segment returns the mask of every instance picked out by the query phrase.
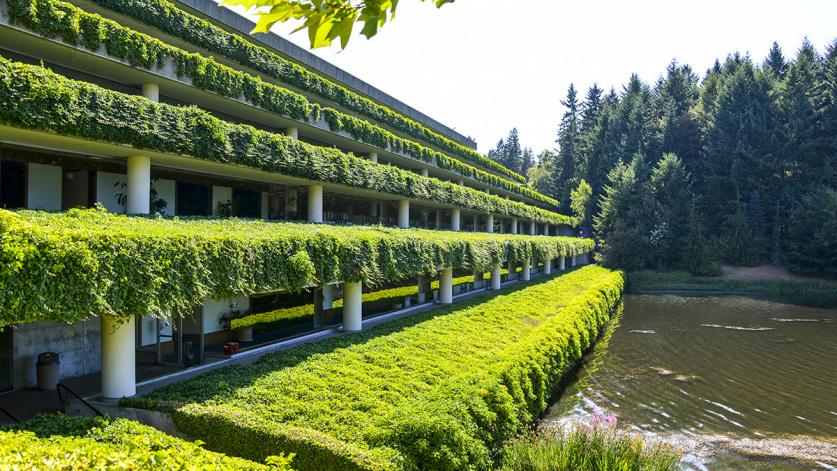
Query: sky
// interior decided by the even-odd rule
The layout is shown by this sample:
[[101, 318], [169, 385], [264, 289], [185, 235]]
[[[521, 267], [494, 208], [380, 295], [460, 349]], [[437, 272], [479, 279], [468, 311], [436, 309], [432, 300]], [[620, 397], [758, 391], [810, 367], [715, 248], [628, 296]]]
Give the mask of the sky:
[[[686, 2], [678, 0], [626, 0], [572, 1], [550, 0], [458, 0], [437, 10], [432, 1], [400, 0], [395, 21], [389, 23], [371, 40], [355, 34], [345, 51], [336, 46], [312, 52], [400, 100], [477, 141], [479, 150], [485, 153], [517, 126], [522, 144], [538, 151], [553, 147], [568, 85], [574, 83], [581, 97], [595, 81], [602, 89], [620, 89], [632, 73], [638, 73], [642, 80], [653, 84], [673, 58], [691, 65], [700, 76], [715, 60], [735, 51], [749, 54], [760, 63], [774, 41], [778, 41], [786, 56], [793, 56], [806, 36], [820, 51], [837, 38], [837, 0], [798, 0], [784, 1], [708, 0]], [[278, 24], [273, 31], [308, 49], [307, 33], [288, 34], [294, 27]]]

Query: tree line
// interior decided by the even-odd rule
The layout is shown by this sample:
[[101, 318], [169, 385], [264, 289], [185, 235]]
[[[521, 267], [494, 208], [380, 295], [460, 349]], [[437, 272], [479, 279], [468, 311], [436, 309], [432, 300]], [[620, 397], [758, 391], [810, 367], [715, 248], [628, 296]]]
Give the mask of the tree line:
[[537, 154], [521, 147], [516, 129], [488, 155], [512, 170], [527, 173], [531, 187], [560, 201], [561, 210], [582, 217], [581, 231], [596, 236], [603, 263], [628, 269], [677, 269], [699, 274], [716, 272], [721, 262], [734, 265], [779, 264], [804, 272], [837, 275], [837, 56], [837, 40], [821, 53], [806, 39], [793, 58], [788, 60], [776, 42], [760, 65], [749, 56], [735, 53], [717, 61], [700, 77], [687, 65], [672, 61], [653, 86], [632, 75], [620, 92], [606, 92], [594, 84], [581, 99], [573, 84], [568, 89], [556, 140], [557, 148]]

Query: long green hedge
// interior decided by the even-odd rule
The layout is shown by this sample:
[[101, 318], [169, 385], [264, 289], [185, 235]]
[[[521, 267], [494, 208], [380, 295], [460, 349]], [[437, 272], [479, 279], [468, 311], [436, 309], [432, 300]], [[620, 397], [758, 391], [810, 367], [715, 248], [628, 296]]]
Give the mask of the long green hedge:
[[342, 336], [266, 356], [253, 364], [225, 368], [154, 391], [139, 400], [125, 400], [124, 404], [171, 410], [177, 429], [190, 437], [204, 440], [210, 449], [253, 460], [281, 452], [295, 452], [294, 467], [307, 470], [468, 469], [488, 469], [502, 442], [516, 436], [546, 409], [552, 388], [591, 344], [620, 299], [623, 283], [622, 274], [591, 265], [544, 281], [475, 297], [463, 303], [397, 320], [351, 336]]
[[229, 164], [239, 164], [270, 172], [448, 204], [480, 211], [535, 220], [544, 223], [576, 225], [574, 218], [455, 184], [421, 176], [389, 165], [382, 165], [332, 149], [314, 146], [283, 135], [263, 131], [250, 126], [229, 123], [195, 107], [181, 107], [152, 102], [144, 98], [112, 91], [88, 83], [68, 79], [41, 67], [14, 62], [0, 57], [0, 124], [131, 146]]
[[557, 201], [519, 184], [513, 183], [416, 143], [399, 137], [381, 127], [331, 108], [321, 109], [319, 105], [311, 104], [304, 96], [216, 62], [212, 59], [166, 44], [156, 38], [143, 34], [59, 0], [8, 0], [8, 13], [11, 21], [43, 36], [60, 39], [65, 43], [95, 51], [103, 47], [108, 54], [138, 67], [149, 69], [160, 66], [168, 59], [175, 64], [177, 75], [189, 78], [194, 86], [233, 99], [244, 98], [255, 106], [293, 120], [316, 121], [321, 114], [331, 130], [337, 132], [346, 131], [356, 139], [382, 148], [404, 153], [413, 158], [499, 188], [513, 192], [551, 206], [557, 206]]
[[313, 225], [230, 219], [172, 219], [133, 217], [113, 214], [101, 209], [74, 209], [61, 214], [32, 211], [12, 212], [0, 209], [0, 326], [46, 319], [73, 322], [100, 314], [121, 317], [144, 314], [184, 313], [207, 298], [222, 298], [283, 289], [297, 290], [324, 280], [363, 281], [368, 287], [384, 281], [434, 272], [441, 266], [487, 270], [508, 258], [544, 260], [593, 250], [593, 240], [551, 236], [527, 236], [373, 227]]
[[177, 8], [167, 0], [93, 0], [95, 3], [153, 26], [167, 33], [266, 74], [275, 79], [311, 93], [419, 139], [459, 156], [479, 166], [523, 183], [525, 178], [471, 149], [445, 137], [415, 121], [333, 82], [307, 69], [204, 20]]
[[109, 470], [122, 469], [131, 470], [148, 469], [171, 470], [272, 470], [279, 471], [291, 469], [285, 457], [273, 457], [268, 460], [270, 465], [260, 464], [240, 458], [230, 457], [203, 449], [200, 442], [190, 442], [167, 435], [153, 428], [125, 419], [74, 417], [56, 414], [38, 416], [20, 425], [0, 429], [0, 468], [11, 470]]

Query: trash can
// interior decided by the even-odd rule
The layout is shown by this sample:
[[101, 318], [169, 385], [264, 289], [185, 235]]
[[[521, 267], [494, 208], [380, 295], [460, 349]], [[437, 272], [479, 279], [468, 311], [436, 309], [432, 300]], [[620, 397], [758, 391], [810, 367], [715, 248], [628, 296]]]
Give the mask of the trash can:
[[43, 352], [38, 355], [37, 366], [37, 387], [41, 390], [54, 390], [57, 386], [60, 376], [60, 365], [59, 354], [55, 352]]

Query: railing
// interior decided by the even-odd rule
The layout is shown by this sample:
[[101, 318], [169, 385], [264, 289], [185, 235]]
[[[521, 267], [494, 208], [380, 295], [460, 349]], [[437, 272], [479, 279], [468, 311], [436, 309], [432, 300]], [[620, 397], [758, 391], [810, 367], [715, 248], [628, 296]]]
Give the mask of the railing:
[[62, 389], [77, 399], [82, 403], [92, 410], [97, 416], [104, 417], [104, 415], [84, 399], [65, 385], [59, 382], [56, 387], [59, 396], [59, 400], [62, 404], [66, 405], [68, 402], [62, 394]]
[[1, 405], [0, 408], [0, 412], [1, 412], [7, 416], [14, 422], [19, 424], [20, 422], [20, 420], [18, 419], [4, 408]]

